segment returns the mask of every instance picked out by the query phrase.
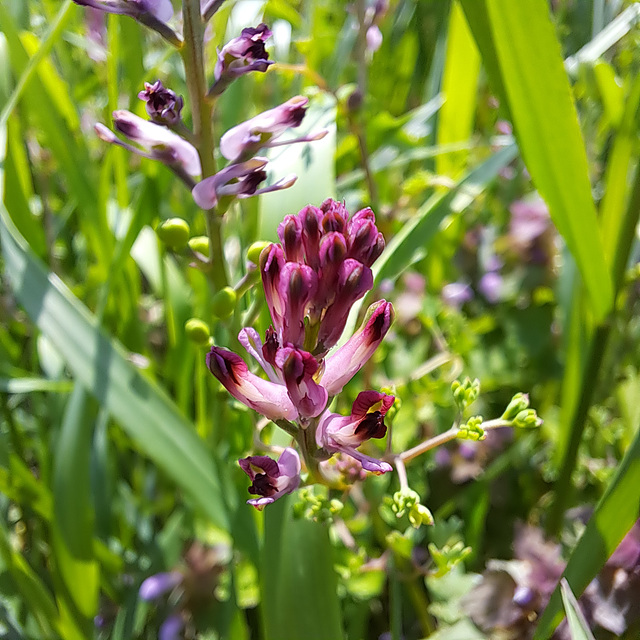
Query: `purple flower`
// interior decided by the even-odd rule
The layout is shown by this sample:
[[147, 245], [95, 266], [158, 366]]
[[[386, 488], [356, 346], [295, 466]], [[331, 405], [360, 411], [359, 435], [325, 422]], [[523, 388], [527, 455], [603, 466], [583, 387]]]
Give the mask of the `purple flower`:
[[155, 17], [158, 21], [166, 23], [173, 17], [173, 9], [171, 0], [72, 0], [78, 5], [90, 7], [109, 13], [131, 16], [138, 19], [146, 14], [150, 14]]
[[258, 188], [259, 184], [266, 179], [267, 174], [264, 169], [268, 162], [266, 158], [256, 157], [244, 162], [227, 166], [213, 176], [204, 179], [193, 188], [192, 194], [197, 205], [206, 210], [214, 208], [222, 198], [246, 198], [251, 196], [287, 188], [294, 184], [297, 178], [295, 175], [289, 175], [266, 187]]
[[286, 448], [280, 456], [277, 462], [267, 456], [252, 456], [239, 460], [239, 465], [252, 481], [252, 485], [247, 489], [250, 493], [261, 497], [251, 499], [246, 502], [261, 510], [268, 504], [272, 503], [280, 497], [293, 491], [299, 486], [301, 465], [298, 453], [293, 448]]
[[394, 396], [374, 391], [366, 391], [359, 393], [352, 406], [351, 414], [347, 416], [326, 412], [321, 416], [316, 435], [317, 445], [326, 449], [331, 452], [341, 452], [350, 456], [359, 461], [364, 469], [379, 474], [391, 471], [392, 467], [388, 463], [374, 459], [356, 450], [362, 443], [371, 438], [383, 438], [386, 433], [386, 426], [384, 422], [384, 417], [394, 402]]
[[441, 294], [443, 302], [452, 308], [459, 309], [467, 302], [473, 298], [473, 292], [471, 288], [468, 284], [461, 282], [456, 282], [445, 285], [442, 289]]
[[138, 98], [144, 101], [146, 110], [152, 121], [161, 124], [171, 125], [177, 123], [180, 119], [180, 114], [184, 104], [183, 98], [177, 95], [171, 90], [165, 87], [161, 81], [157, 80], [155, 83], [144, 83], [144, 90], [138, 93]]
[[548, 207], [544, 201], [540, 198], [525, 200], [519, 200], [512, 203], [510, 207], [511, 219], [509, 232], [511, 239], [518, 249], [528, 249], [536, 239], [544, 233], [550, 227], [550, 219]]
[[176, 570], [171, 572], [159, 573], [151, 576], [144, 580], [139, 589], [139, 595], [141, 599], [147, 601], [154, 600], [171, 591], [179, 584], [183, 581], [184, 575]]
[[222, 137], [220, 141], [220, 151], [225, 158], [235, 161], [239, 159], [250, 157], [261, 148], [270, 147], [297, 142], [318, 140], [326, 135], [328, 131], [324, 130], [316, 134], [284, 142], [274, 142], [274, 140], [284, 133], [288, 128], [299, 126], [303, 120], [309, 100], [302, 96], [296, 96], [279, 106], [264, 112], [228, 130]]
[[232, 80], [244, 74], [254, 71], [265, 72], [273, 62], [268, 60], [269, 56], [265, 49], [265, 42], [273, 34], [264, 23], [255, 28], [247, 28], [243, 29], [240, 36], [229, 41], [217, 54], [217, 60], [214, 71], [215, 83], [209, 95], [219, 95]]
[[190, 176], [194, 177], [200, 175], [201, 169], [199, 157], [195, 148], [181, 137], [162, 126], [143, 119], [128, 111], [118, 110], [113, 113], [115, 129], [140, 146], [142, 150], [127, 144], [118, 139], [113, 132], [103, 125], [99, 123], [95, 125], [95, 130], [99, 137], [107, 142], [121, 146], [138, 155], [157, 160], [180, 169]]
[[276, 364], [282, 372], [289, 396], [299, 413], [304, 418], [317, 417], [325, 408], [328, 398], [327, 390], [314, 380], [319, 368], [319, 362], [309, 353], [293, 347], [286, 347], [279, 350], [276, 356]]
[[369, 53], [372, 54], [378, 50], [382, 44], [383, 40], [382, 34], [378, 26], [374, 24], [367, 29], [366, 34], [366, 48]]
[[483, 275], [478, 284], [478, 288], [487, 300], [489, 302], [494, 304], [500, 300], [502, 292], [503, 280], [501, 275], [494, 271], [489, 271]]
[[182, 631], [184, 627], [184, 619], [179, 615], [175, 614], [166, 618], [159, 628], [158, 640], [180, 640]]
[[304, 342], [305, 332], [304, 322], [305, 312], [308, 303], [316, 293], [318, 278], [313, 269], [306, 265], [295, 262], [285, 262], [279, 277], [277, 293], [282, 307], [285, 311], [282, 320], [282, 326], [275, 325], [282, 344], [290, 343], [296, 346], [302, 346]]
[[298, 416], [298, 411], [289, 397], [285, 386], [271, 381], [267, 381], [250, 372], [243, 359], [235, 353], [214, 346], [207, 355], [206, 362], [208, 368], [234, 398], [272, 420], [286, 419], [293, 420]]

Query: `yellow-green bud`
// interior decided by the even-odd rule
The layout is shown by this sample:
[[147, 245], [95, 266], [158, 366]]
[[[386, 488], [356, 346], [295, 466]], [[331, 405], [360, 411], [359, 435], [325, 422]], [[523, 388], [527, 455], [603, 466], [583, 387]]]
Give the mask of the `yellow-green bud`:
[[457, 438], [475, 441], [484, 440], [486, 437], [485, 431], [482, 427], [483, 420], [482, 416], [474, 416], [469, 419], [466, 424], [460, 426], [457, 434]]
[[536, 411], [533, 409], [525, 409], [517, 414], [517, 415], [513, 420], [513, 426], [521, 428], [534, 428], [538, 427], [544, 423], [542, 419], [538, 417]]
[[223, 319], [230, 317], [234, 312], [237, 299], [237, 295], [234, 289], [230, 287], [225, 287], [215, 294], [212, 301], [212, 310], [216, 317]]
[[430, 526], [434, 524], [433, 516], [428, 508], [421, 504], [417, 503], [410, 508], [408, 514], [409, 520], [413, 528], [418, 529], [423, 524]]
[[454, 399], [460, 410], [463, 411], [478, 398], [480, 390], [480, 383], [478, 379], [471, 380], [468, 376], [462, 383], [456, 379], [452, 384], [451, 387]]
[[174, 250], [179, 250], [185, 247], [189, 239], [190, 232], [190, 228], [188, 224], [184, 219], [178, 218], [171, 218], [166, 220], [156, 228], [156, 232], [160, 240], [169, 247]]
[[209, 239], [205, 236], [195, 236], [188, 240], [188, 244], [192, 251], [197, 252], [205, 256], [205, 257], [209, 257], [210, 253], [210, 246]]
[[210, 335], [209, 328], [206, 323], [199, 319], [195, 318], [190, 318], [185, 324], [185, 332], [189, 340], [200, 346], [204, 346], [208, 344]]
[[260, 255], [264, 249], [270, 245], [271, 243], [264, 241], [259, 241], [254, 243], [247, 249], [247, 259], [254, 264], [258, 265], [259, 261]]
[[516, 393], [505, 410], [501, 418], [505, 420], [512, 420], [522, 411], [523, 411], [529, 407], [529, 398], [527, 394], [521, 393]]

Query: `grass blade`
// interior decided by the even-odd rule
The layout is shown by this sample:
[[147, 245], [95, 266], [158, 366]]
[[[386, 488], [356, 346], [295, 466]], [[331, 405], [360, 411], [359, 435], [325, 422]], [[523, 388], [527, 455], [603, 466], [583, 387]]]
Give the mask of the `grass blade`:
[[569, 586], [568, 582], [563, 578], [560, 583], [561, 593], [564, 606], [570, 630], [572, 640], [595, 640], [593, 635], [590, 630], [582, 612], [574, 595]]

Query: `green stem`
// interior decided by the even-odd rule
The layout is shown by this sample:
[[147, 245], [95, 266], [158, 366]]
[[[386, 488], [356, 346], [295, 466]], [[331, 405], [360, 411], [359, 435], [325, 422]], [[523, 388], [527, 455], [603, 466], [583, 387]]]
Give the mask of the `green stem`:
[[[213, 131], [212, 106], [206, 99], [207, 90], [205, 72], [203, 47], [204, 25], [200, 12], [200, 0], [183, 0], [184, 45], [181, 50], [185, 71], [186, 81], [192, 113], [194, 142], [200, 158], [203, 179], [213, 176], [216, 172]], [[207, 233], [210, 243], [210, 254], [207, 272], [217, 291], [228, 285], [224, 256], [222, 236], [222, 220], [215, 208], [205, 211], [207, 227]]]
[[423, 636], [426, 638], [432, 635], [435, 631], [435, 624], [428, 612], [429, 602], [428, 598], [421, 585], [419, 577], [416, 577], [406, 582], [406, 587], [415, 612], [419, 621]]

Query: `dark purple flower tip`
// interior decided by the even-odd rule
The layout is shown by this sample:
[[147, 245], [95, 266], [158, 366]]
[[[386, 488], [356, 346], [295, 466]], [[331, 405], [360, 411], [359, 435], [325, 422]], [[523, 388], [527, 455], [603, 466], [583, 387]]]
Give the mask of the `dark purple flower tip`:
[[316, 294], [318, 283], [318, 279], [315, 271], [307, 265], [294, 262], [287, 262], [282, 269], [278, 290], [282, 308], [284, 308], [282, 333], [281, 340], [283, 344], [290, 343], [296, 346], [302, 346], [305, 334], [304, 321], [307, 304]]
[[324, 410], [328, 399], [327, 391], [315, 381], [314, 377], [319, 367], [317, 360], [308, 352], [291, 347], [286, 347], [279, 350], [276, 356], [276, 364], [282, 372], [289, 395], [299, 414], [305, 418], [316, 417]]
[[265, 341], [262, 347], [262, 354], [266, 362], [274, 366], [276, 362], [276, 355], [280, 346], [277, 337], [276, 333], [272, 326], [267, 329], [265, 336]]
[[286, 448], [280, 456], [277, 462], [266, 456], [252, 456], [239, 460], [239, 464], [252, 481], [251, 485], [248, 490], [250, 494], [261, 496], [257, 498], [246, 501], [260, 510], [280, 497], [293, 491], [299, 486], [301, 465], [298, 452], [291, 448]]
[[146, 110], [151, 120], [157, 123], [171, 125], [175, 124], [180, 120], [180, 116], [184, 103], [182, 96], [178, 96], [171, 90], [165, 87], [161, 81], [158, 80], [153, 83], [145, 83], [143, 91], [139, 92], [138, 98], [144, 101]]
[[307, 264], [315, 269], [319, 269], [319, 247], [322, 235], [322, 228], [321, 226], [323, 214], [319, 208], [309, 205], [301, 210], [298, 215], [301, 221], [302, 227], [302, 240]]
[[347, 222], [349, 215], [347, 210], [343, 202], [339, 202], [329, 198], [322, 203], [321, 210], [324, 214], [322, 220], [322, 228], [325, 233], [336, 231], [341, 233], [345, 233], [347, 228]]
[[139, 595], [141, 599], [147, 601], [154, 600], [169, 592], [182, 582], [183, 578], [183, 574], [174, 570], [173, 572], [166, 572], [153, 575], [144, 580], [139, 589]]
[[356, 213], [349, 222], [348, 226], [349, 248], [349, 257], [353, 258], [370, 267], [381, 254], [385, 246], [384, 236], [379, 232], [375, 224], [375, 217], [371, 209], [366, 209]]

